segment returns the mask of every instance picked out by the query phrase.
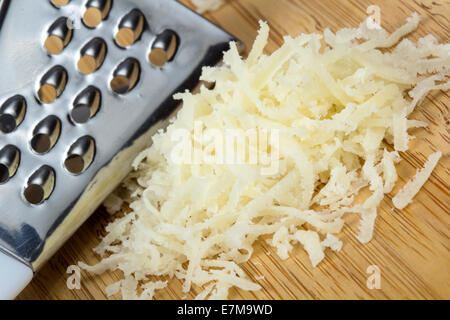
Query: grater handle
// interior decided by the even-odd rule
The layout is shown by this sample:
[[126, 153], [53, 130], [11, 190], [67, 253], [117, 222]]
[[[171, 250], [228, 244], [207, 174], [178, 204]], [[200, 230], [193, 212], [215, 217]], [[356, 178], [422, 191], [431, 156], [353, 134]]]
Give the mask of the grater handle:
[[33, 275], [32, 269], [26, 266], [26, 265], [14, 258], [1, 252], [0, 253], [0, 300], [11, 300], [15, 298], [26, 286], [31, 280]]

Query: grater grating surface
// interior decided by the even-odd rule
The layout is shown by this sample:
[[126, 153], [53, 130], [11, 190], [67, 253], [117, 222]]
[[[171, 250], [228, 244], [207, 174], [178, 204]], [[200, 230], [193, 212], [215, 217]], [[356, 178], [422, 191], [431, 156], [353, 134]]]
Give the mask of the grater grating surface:
[[[0, 130], [0, 236], [0, 250], [13, 256], [36, 270], [61, 246], [129, 172], [131, 163], [136, 154], [148, 145], [158, 123], [172, 113], [177, 104], [171, 97], [173, 93], [196, 86], [202, 66], [218, 64], [233, 37], [184, 6], [173, 0], [123, 0], [117, 1], [87, 0], [53, 1], [65, 6], [57, 7], [48, 0], [0, 0]], [[85, 13], [102, 22], [95, 28], [79, 22]], [[45, 46], [50, 35], [57, 45], [50, 55]], [[141, 16], [129, 13], [136, 9]], [[122, 39], [116, 39], [119, 29]], [[95, 7], [100, 10], [88, 10]]]

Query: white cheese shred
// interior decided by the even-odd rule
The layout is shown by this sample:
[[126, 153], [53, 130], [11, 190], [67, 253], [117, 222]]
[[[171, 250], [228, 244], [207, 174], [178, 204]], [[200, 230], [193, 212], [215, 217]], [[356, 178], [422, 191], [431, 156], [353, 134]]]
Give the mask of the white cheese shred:
[[[195, 286], [198, 299], [226, 299], [232, 286], [244, 290], [259, 290], [261, 286], [251, 281], [240, 266], [252, 258], [254, 242], [263, 237], [282, 259], [288, 259], [294, 248], [300, 246], [306, 251], [313, 266], [319, 265], [329, 250], [340, 251], [343, 245], [338, 236], [344, 225], [343, 214], [355, 213], [361, 216], [357, 238], [363, 243], [369, 242], [373, 236], [378, 207], [386, 194], [392, 191], [398, 179], [396, 165], [400, 160], [399, 152], [407, 151], [411, 138], [408, 129], [427, 126], [423, 122], [407, 119], [409, 115], [431, 90], [449, 90], [450, 44], [439, 44], [431, 34], [414, 43], [404, 37], [418, 27], [419, 16], [415, 14], [390, 36], [384, 29], [369, 29], [366, 22], [355, 29], [343, 29], [335, 34], [328, 30], [323, 34], [304, 34], [294, 38], [285, 36], [283, 45], [271, 55], [264, 54], [270, 28], [263, 21], [252, 50], [246, 60], [241, 57], [234, 42], [224, 56], [224, 65], [204, 68], [201, 79], [216, 84], [209, 88], [202, 86], [197, 94], [187, 92], [175, 95], [184, 105], [165, 131], [161, 130], [153, 138], [153, 145], [138, 156], [133, 165], [135, 170], [124, 183], [130, 210], [106, 227], [107, 234], [95, 251], [104, 259], [95, 266], [79, 265], [87, 270], [99, 274], [109, 270], [121, 270], [123, 279], [107, 288], [108, 296], [119, 294], [125, 299], [152, 299], [156, 291], [168, 286], [166, 281], [155, 281], [155, 277], [180, 279], [185, 295]], [[221, 155], [220, 145], [211, 143], [229, 128], [242, 133], [255, 129], [277, 134], [269, 137], [262, 134], [250, 148], [258, 157], [250, 161], [250, 150], [238, 162], [201, 160], [180, 147], [190, 146], [208, 155]], [[396, 208], [404, 208], [427, 180], [442, 155], [438, 152], [432, 155], [421, 171], [393, 198]], [[118, 211], [122, 201], [113, 195], [105, 203], [109, 211]], [[203, 10], [217, 7], [221, 1], [210, 1], [215, 7], [206, 7], [206, 1], [194, 1]], [[174, 155], [182, 155], [185, 161], [176, 161]], [[358, 197], [362, 190], [368, 197]]]
[[342, 248], [343, 244], [341, 240], [335, 236], [331, 234], [327, 233], [326, 238], [321, 243], [323, 247], [327, 247], [334, 251], [335, 251], [339, 252]]
[[196, 8], [196, 11], [201, 14], [206, 12], [209, 11], [213, 11], [217, 10], [224, 5], [224, 1], [222, 0], [192, 0], [192, 2]]
[[112, 215], [120, 211], [124, 203], [124, 201], [120, 196], [115, 193], [113, 193], [108, 196], [108, 197], [103, 203], [103, 205], [108, 213]]
[[398, 192], [392, 200], [394, 205], [398, 209], [404, 209], [410, 202], [411, 204], [413, 197], [417, 194], [424, 184], [429, 178], [441, 157], [442, 153], [439, 151], [430, 156], [422, 169], [418, 170], [414, 178], [407, 182], [403, 188]]

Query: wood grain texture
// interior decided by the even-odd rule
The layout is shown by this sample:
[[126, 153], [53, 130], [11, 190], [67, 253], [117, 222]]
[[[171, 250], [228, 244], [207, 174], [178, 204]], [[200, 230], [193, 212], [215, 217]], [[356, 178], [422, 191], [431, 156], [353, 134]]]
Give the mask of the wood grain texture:
[[[402, 154], [403, 160], [398, 168], [400, 179], [394, 191], [385, 198], [380, 208], [373, 240], [367, 245], [360, 244], [356, 238], [358, 216], [346, 216], [347, 225], [341, 234], [345, 245], [340, 253], [329, 252], [325, 260], [313, 269], [306, 254], [300, 247], [295, 249], [288, 260], [282, 261], [272, 248], [261, 242], [256, 245], [255, 256], [243, 267], [252, 280], [264, 276], [264, 280], [257, 280], [263, 288], [260, 292], [248, 292], [232, 289], [230, 299], [450, 299], [450, 231], [450, 199], [449, 195], [450, 167], [449, 97], [447, 92], [435, 92], [427, 97], [420, 107], [413, 113], [412, 118], [429, 122], [429, 128], [415, 130], [416, 139], [410, 143], [410, 151]], [[220, 26], [239, 37], [250, 47], [257, 33], [259, 19], [267, 20], [272, 29], [267, 51], [271, 52], [282, 44], [282, 36], [322, 31], [326, 26], [335, 31], [343, 27], [355, 27], [367, 17], [366, 8], [373, 3], [381, 8], [382, 26], [391, 31], [399, 27], [412, 12], [417, 12], [424, 17], [419, 30], [412, 35], [411, 40], [431, 33], [441, 42], [449, 42], [450, 1], [440, 0], [429, 1], [419, 0], [406, 1], [394, 0], [335, 0], [229, 0], [224, 8], [205, 16]], [[66, 268], [80, 260], [91, 263], [99, 261], [91, 250], [105, 233], [104, 227], [112, 218], [100, 208], [48, 263], [18, 299], [105, 299], [104, 290], [106, 286], [121, 278], [119, 272], [95, 276], [83, 272], [80, 290], [68, 290]], [[445, 155], [412, 204], [402, 211], [392, 209], [391, 197], [424, 163], [429, 154], [439, 149]], [[181, 284], [177, 279], [169, 281], [169, 287], [156, 295], [157, 299], [192, 299], [199, 291], [195, 289], [186, 295], [181, 292]], [[381, 290], [369, 290], [366, 285], [368, 275], [365, 270], [371, 265], [377, 265], [381, 270]], [[186, 4], [190, 5], [189, 0], [182, 0]]]

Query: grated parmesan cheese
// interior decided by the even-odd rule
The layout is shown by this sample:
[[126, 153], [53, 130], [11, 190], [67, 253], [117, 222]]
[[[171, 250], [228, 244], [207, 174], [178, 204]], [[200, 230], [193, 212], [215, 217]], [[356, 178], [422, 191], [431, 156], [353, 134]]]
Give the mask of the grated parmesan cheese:
[[113, 193], [108, 196], [108, 197], [103, 203], [103, 205], [108, 213], [112, 215], [120, 211], [124, 203], [124, 200], [119, 196], [115, 193]]
[[414, 197], [419, 191], [424, 184], [429, 178], [441, 157], [442, 153], [439, 151], [430, 156], [422, 169], [417, 171], [417, 173], [413, 179], [407, 182], [403, 188], [398, 192], [392, 200], [394, 205], [398, 209], [403, 209], [410, 203]]
[[[343, 214], [354, 213], [361, 215], [358, 238], [364, 244], [372, 239], [377, 209], [385, 194], [391, 192], [398, 178], [395, 165], [400, 159], [398, 152], [408, 150], [409, 129], [427, 126], [422, 122], [406, 118], [429, 91], [435, 89], [448, 90], [450, 48], [449, 44], [439, 44], [431, 34], [421, 39], [416, 44], [402, 37], [416, 29], [420, 19], [415, 13], [406, 24], [390, 35], [383, 29], [369, 29], [366, 21], [355, 29], [344, 29], [334, 34], [328, 29], [323, 34], [305, 34], [296, 38], [285, 37], [284, 45], [271, 55], [262, 53], [268, 41], [269, 27], [263, 23], [248, 59], [244, 61], [233, 42], [225, 54], [223, 66], [203, 68], [202, 80], [215, 83], [214, 89], [202, 87], [197, 95], [187, 92], [175, 95], [184, 105], [168, 128], [153, 136], [153, 146], [139, 155], [134, 163], [135, 170], [126, 181], [131, 212], [117, 219], [107, 227], [107, 235], [95, 250], [104, 260], [92, 267], [80, 262], [84, 269], [99, 274], [108, 270], [122, 270], [124, 279], [106, 289], [109, 296], [120, 292], [124, 299], [151, 299], [155, 291], [167, 286], [167, 282], [150, 282], [152, 276], [176, 277], [182, 281], [185, 294], [194, 286], [205, 288], [197, 299], [225, 299], [232, 286], [245, 290], [260, 290], [260, 286], [250, 281], [239, 265], [249, 260], [253, 253], [253, 243], [263, 236], [284, 260], [297, 244], [302, 244], [314, 267], [323, 260], [327, 249], [341, 251], [342, 243], [337, 236], [344, 226]], [[213, 134], [202, 136], [196, 130], [255, 130], [278, 131], [277, 139], [266, 139], [269, 143], [251, 145], [259, 157], [253, 163], [235, 163], [193, 160], [179, 163], [173, 159], [173, 152], [178, 146], [174, 136], [181, 131], [189, 133], [183, 145], [192, 146], [209, 154], [220, 154], [220, 150], [210, 144]], [[429, 176], [440, 157], [439, 153], [431, 156], [424, 169], [393, 200], [400, 209], [407, 205]], [[355, 198], [364, 187], [370, 193], [363, 203], [355, 203]], [[118, 207], [117, 199], [112, 198], [106, 202], [113, 209]], [[384, 140], [393, 145], [393, 152], [387, 151]], [[396, 45], [391, 52], [380, 50]], [[244, 153], [243, 160], [251, 157]]]
[[323, 247], [327, 247], [334, 251], [335, 251], [339, 252], [342, 248], [343, 244], [341, 240], [335, 236], [331, 234], [327, 233], [326, 238], [321, 243]]

